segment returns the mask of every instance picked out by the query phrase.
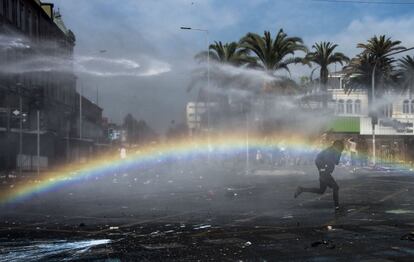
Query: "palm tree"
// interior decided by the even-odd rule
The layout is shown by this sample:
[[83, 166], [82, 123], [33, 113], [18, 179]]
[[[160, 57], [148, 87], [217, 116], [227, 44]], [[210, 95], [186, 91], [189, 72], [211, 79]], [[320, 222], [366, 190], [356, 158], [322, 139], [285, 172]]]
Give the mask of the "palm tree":
[[256, 59], [250, 56], [249, 55], [249, 49], [241, 48], [238, 43], [234, 42], [227, 43], [223, 44], [220, 40], [219, 42], [215, 41], [214, 44], [209, 45], [209, 52], [205, 51], [198, 53], [194, 58], [200, 62], [203, 62], [207, 60], [208, 53], [210, 53], [210, 59], [215, 62], [229, 64], [235, 66], [250, 65], [248, 66], [255, 65]]
[[[219, 42], [215, 41], [214, 44], [209, 45], [209, 51], [203, 51], [195, 55], [195, 59], [201, 63], [207, 61], [209, 55], [212, 62], [219, 64], [225, 64], [238, 67], [240, 66], [255, 67], [256, 65], [256, 58], [249, 56], [249, 49], [241, 48], [239, 44], [235, 42], [225, 43], [224, 45], [220, 40]], [[219, 86], [225, 86], [234, 81], [235, 80], [231, 77], [223, 75], [220, 68], [216, 68], [214, 63], [211, 66], [210, 74], [212, 79], [217, 82], [218, 82]], [[191, 81], [187, 89], [188, 92], [192, 90], [200, 81], [207, 81], [207, 73], [206, 68], [199, 68], [193, 71], [193, 76]]]
[[401, 85], [403, 89], [412, 91], [414, 86], [414, 56], [410, 56], [408, 55], [398, 60], [399, 62], [398, 67], [398, 71], [397, 76]]
[[380, 37], [374, 36], [365, 43], [359, 43], [356, 47], [362, 49], [361, 53], [351, 60], [350, 64], [345, 69], [348, 79], [349, 84], [348, 89], [350, 91], [356, 88], [367, 88], [369, 93], [371, 91], [370, 84], [371, 86], [372, 72], [376, 63], [376, 71], [375, 78], [376, 80], [378, 93], [380, 94], [394, 86], [395, 88], [395, 72], [394, 67], [395, 59], [387, 56], [388, 55], [394, 52], [405, 49], [405, 47], [401, 46], [401, 41], [394, 41], [384, 35], [378, 36]]
[[323, 107], [327, 109], [327, 96], [325, 95], [327, 90], [327, 86], [329, 71], [329, 65], [338, 63], [342, 65], [345, 62], [349, 62], [350, 59], [341, 52], [334, 52], [335, 48], [339, 45], [328, 42], [319, 42], [321, 43], [316, 43], [312, 46], [313, 52], [309, 52], [304, 59], [304, 63], [313, 63], [319, 66], [320, 70], [320, 81], [322, 85], [322, 91], [324, 92], [323, 101]]
[[263, 36], [253, 33], [249, 33], [240, 40], [240, 45], [254, 53], [259, 61], [258, 66], [262, 68], [271, 74], [278, 70], [283, 69], [289, 72], [288, 66], [293, 63], [298, 63], [302, 62], [302, 58], [288, 57], [290, 55], [294, 55], [296, 51], [300, 51], [307, 52], [307, 48], [303, 44], [303, 40], [298, 37], [289, 37], [281, 28], [274, 39], [273, 39], [269, 31], [265, 31]]
[[378, 36], [380, 37], [375, 36], [368, 40], [367, 43], [361, 43], [357, 44], [357, 48], [359, 48], [363, 49], [362, 53], [365, 54], [371, 55], [378, 59], [382, 58], [390, 53], [405, 49], [405, 47], [400, 46], [401, 42], [402, 41], [392, 41], [390, 37], [386, 37], [385, 35]]

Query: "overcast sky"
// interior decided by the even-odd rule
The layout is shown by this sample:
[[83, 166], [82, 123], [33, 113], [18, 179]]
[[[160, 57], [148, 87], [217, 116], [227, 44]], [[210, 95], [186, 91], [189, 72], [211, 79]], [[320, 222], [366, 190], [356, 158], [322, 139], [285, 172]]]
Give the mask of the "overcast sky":
[[[396, 39], [402, 40], [406, 47], [414, 46], [414, 37], [412, 33], [414, 26], [414, 4], [394, 4], [398, 2], [414, 2], [386, 0], [370, 2], [394, 2], [390, 4], [338, 3], [306, 0], [141, 0], [54, 0], [55, 5], [60, 9], [67, 27], [73, 31], [77, 38], [76, 54], [80, 57], [94, 56], [104, 59], [116, 59], [120, 71], [130, 69], [132, 60], [140, 65], [140, 73], [136, 75], [123, 75], [105, 76], [93, 74], [79, 74], [79, 83], [84, 86], [85, 93], [91, 100], [96, 101], [96, 89], [99, 89], [100, 104], [104, 109], [104, 115], [118, 123], [128, 111], [140, 119], [144, 119], [159, 132], [163, 132], [171, 120], [184, 121], [185, 103], [196, 94], [186, 92], [191, 70], [194, 66], [193, 55], [205, 47], [205, 38], [201, 32], [185, 31], [179, 30], [179, 26], [187, 26], [210, 29], [210, 41], [236, 41], [248, 32], [256, 32], [262, 34], [264, 30], [270, 30], [273, 34], [281, 27], [289, 34], [302, 37], [309, 47], [316, 41], [333, 41], [339, 44], [339, 50], [350, 56], [357, 54], [356, 43], [361, 42], [376, 34], [386, 34]], [[308, 74], [308, 68], [296, 65], [291, 71], [294, 78]], [[108, 50], [104, 54], [99, 50]]]

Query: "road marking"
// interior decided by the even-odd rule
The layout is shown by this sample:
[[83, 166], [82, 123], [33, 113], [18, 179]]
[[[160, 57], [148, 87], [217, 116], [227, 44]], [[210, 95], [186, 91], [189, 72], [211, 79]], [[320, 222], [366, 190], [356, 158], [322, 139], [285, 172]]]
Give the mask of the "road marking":
[[[132, 227], [137, 225], [158, 221], [165, 219], [177, 217], [190, 214], [193, 213], [195, 213], [199, 211], [203, 211], [205, 209], [200, 209], [198, 210], [194, 210], [177, 214], [154, 218], [152, 219], [142, 220], [138, 222], [131, 223], [125, 224], [118, 226], [119, 229], [124, 228]], [[93, 231], [89, 233], [96, 235], [94, 234], [97, 234], [104, 233], [112, 230], [108, 228], [106, 229], [99, 230], [97, 231]]]
[[[399, 195], [403, 193], [408, 192], [408, 189], [404, 188], [402, 189], [385, 196], [375, 203], [381, 203], [386, 201]], [[364, 206], [360, 208], [359, 208], [354, 211], [350, 212], [346, 214], [346, 217], [349, 217], [357, 214], [370, 208], [372, 206]], [[323, 224], [323, 226], [326, 226], [336, 224], [336, 223], [340, 218], [337, 219], [335, 218]]]
[[387, 183], [391, 183], [400, 184], [409, 185], [407, 184], [411, 185], [414, 185], [414, 182], [404, 181], [398, 181], [383, 179], [371, 179], [371, 181], [374, 181], [384, 183], [384, 182]]

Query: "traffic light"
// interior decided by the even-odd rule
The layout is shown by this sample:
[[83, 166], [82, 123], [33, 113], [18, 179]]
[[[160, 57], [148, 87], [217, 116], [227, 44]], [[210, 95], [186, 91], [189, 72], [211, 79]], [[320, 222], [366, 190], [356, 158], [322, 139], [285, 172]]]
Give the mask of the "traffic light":
[[378, 123], [378, 116], [377, 112], [371, 111], [369, 114], [370, 118], [371, 116], [371, 121], [372, 125], [377, 125]]
[[44, 104], [44, 97], [43, 88], [41, 87], [37, 87], [32, 90], [32, 94], [30, 104], [32, 108], [39, 110], [43, 108]]

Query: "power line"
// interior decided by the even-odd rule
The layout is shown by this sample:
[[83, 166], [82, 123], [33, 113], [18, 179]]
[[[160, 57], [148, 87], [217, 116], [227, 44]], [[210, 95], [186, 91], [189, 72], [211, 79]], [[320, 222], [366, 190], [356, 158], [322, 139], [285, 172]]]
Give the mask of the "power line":
[[336, 3], [346, 3], [365, 4], [371, 4], [390, 5], [414, 5], [414, 2], [405, 2], [397, 1], [392, 2], [384, 1], [376, 1], [358, 0], [313, 0], [311, 1], [317, 2]]

